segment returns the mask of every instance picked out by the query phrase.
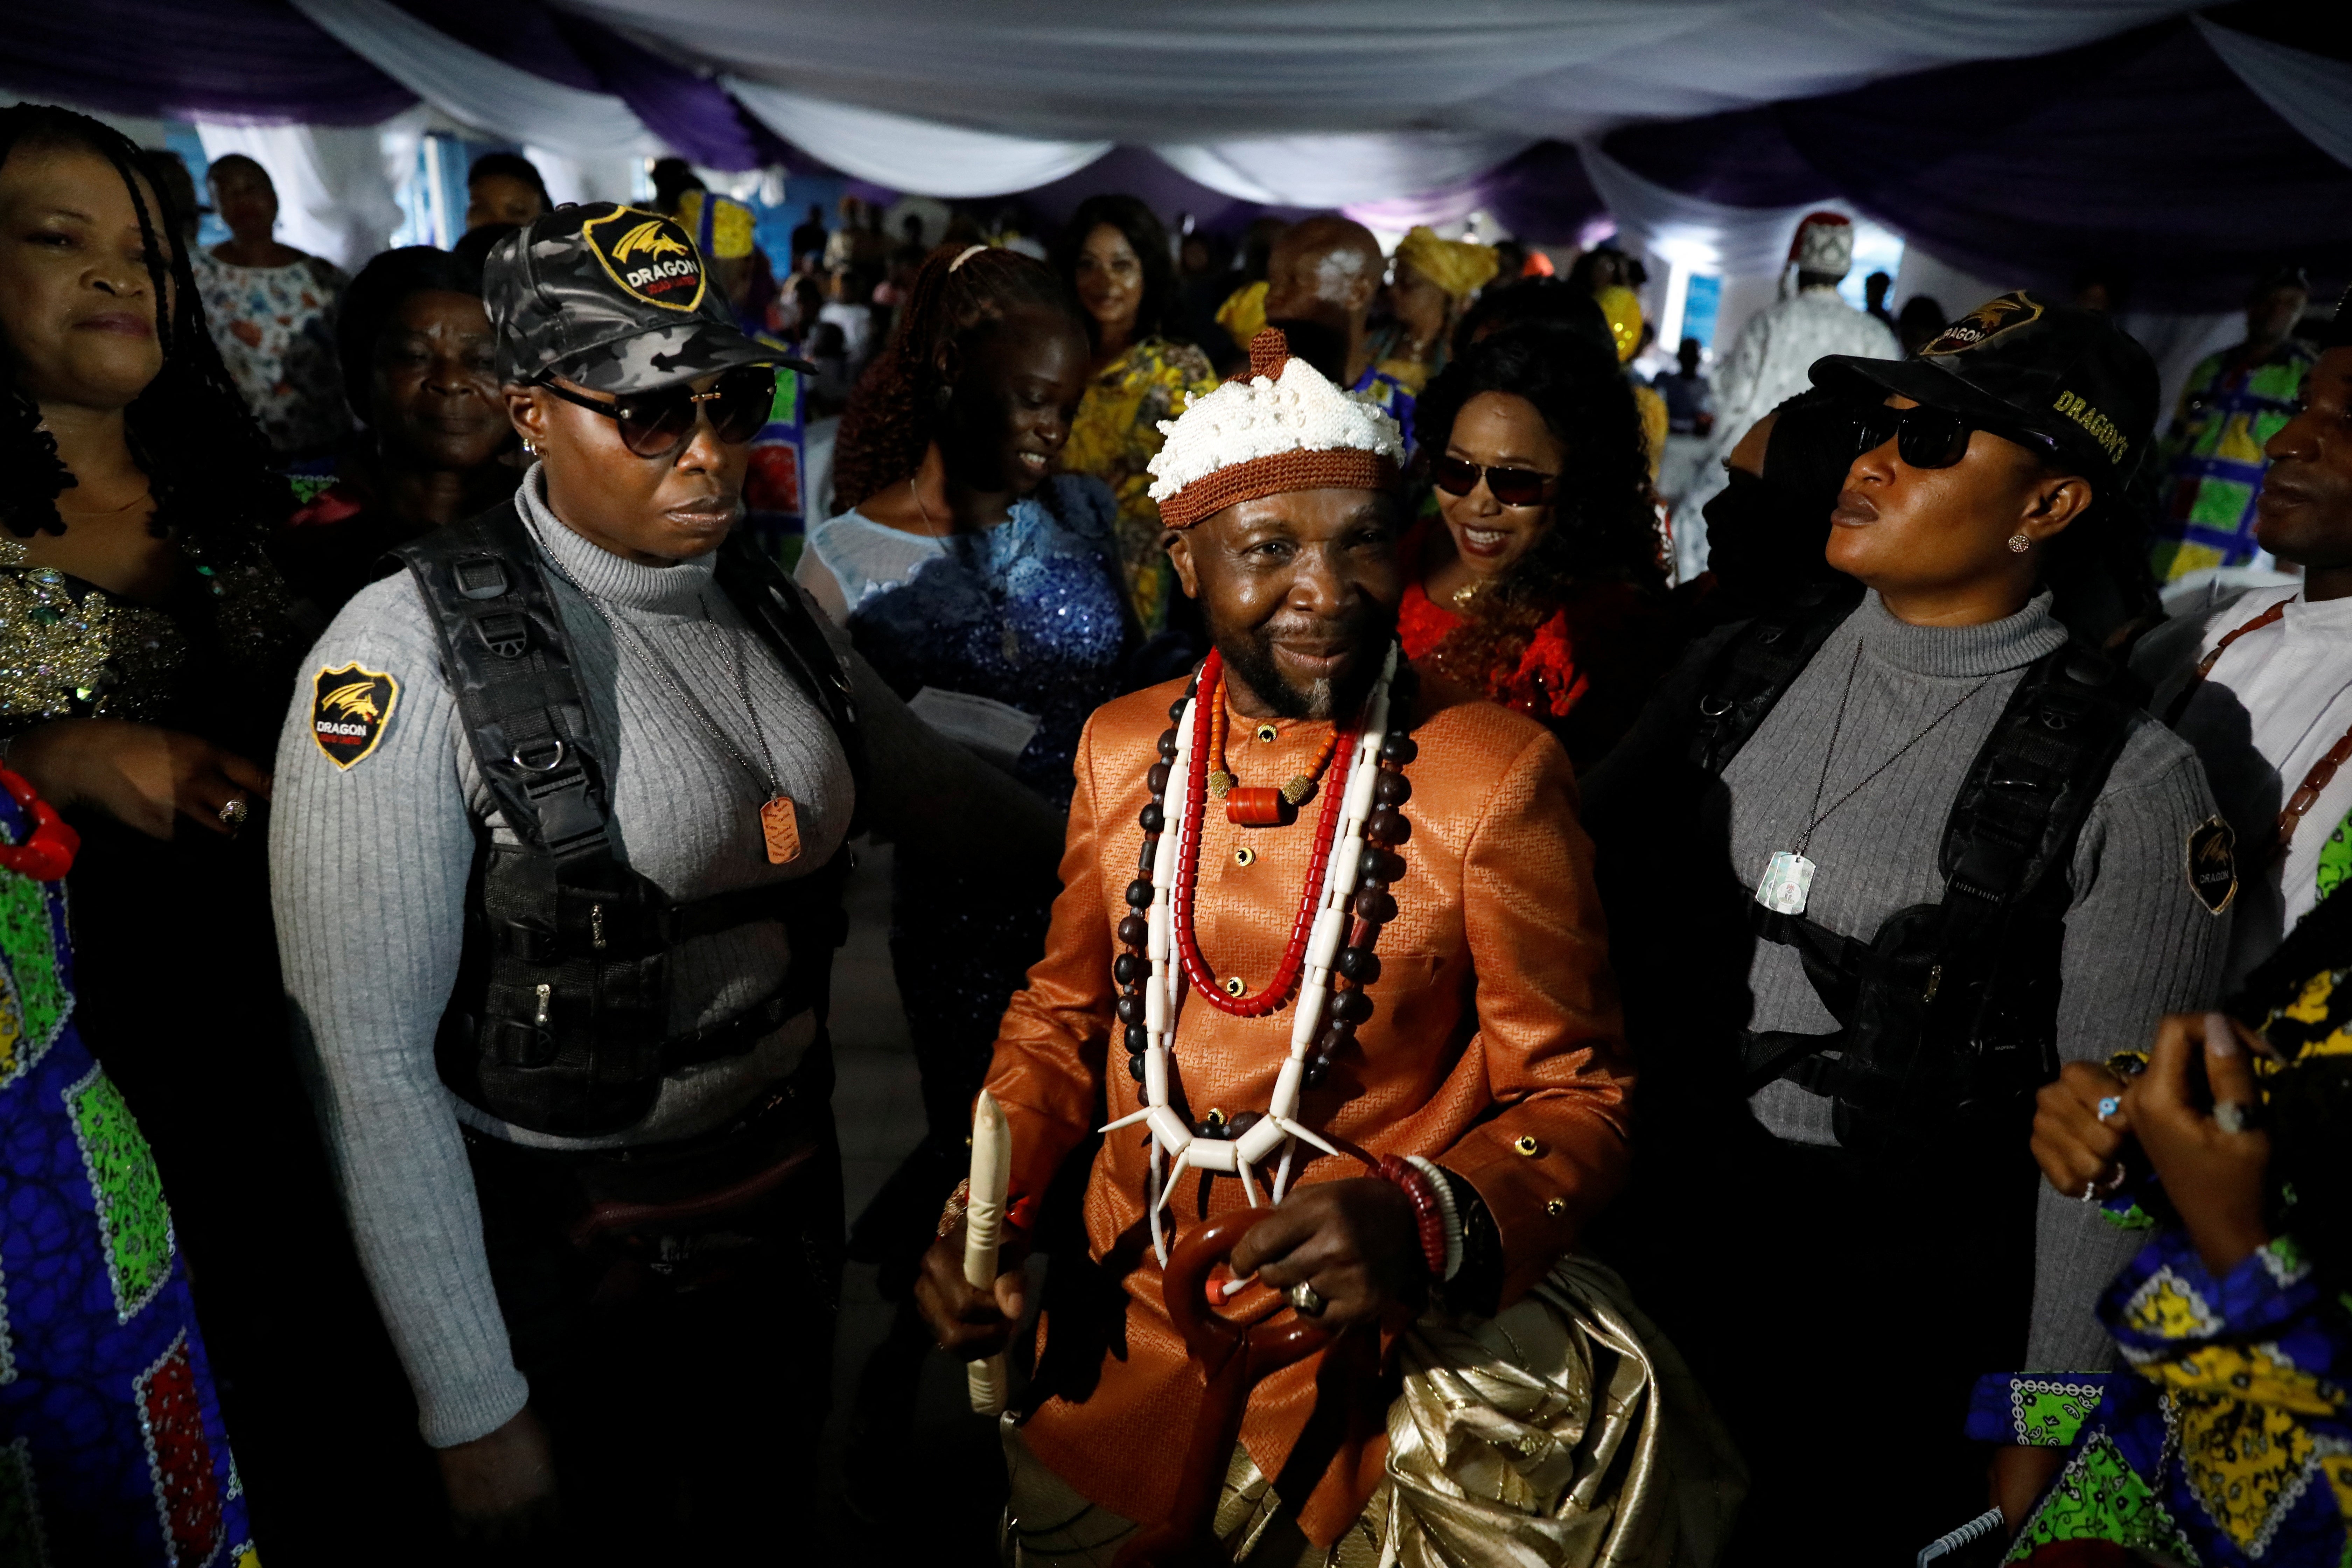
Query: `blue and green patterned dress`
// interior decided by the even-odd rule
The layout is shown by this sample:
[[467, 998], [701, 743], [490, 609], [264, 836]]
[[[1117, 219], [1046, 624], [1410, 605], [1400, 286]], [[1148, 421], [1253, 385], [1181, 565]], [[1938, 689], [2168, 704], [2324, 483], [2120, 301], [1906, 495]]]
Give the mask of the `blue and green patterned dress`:
[[[0, 1568], [163, 1563], [175, 1568], [254, 1568], [258, 1562], [155, 1163], [121, 1094], [78, 1039], [64, 887], [0, 868]], [[0, 841], [22, 843], [33, 826], [26, 810], [0, 792]]]

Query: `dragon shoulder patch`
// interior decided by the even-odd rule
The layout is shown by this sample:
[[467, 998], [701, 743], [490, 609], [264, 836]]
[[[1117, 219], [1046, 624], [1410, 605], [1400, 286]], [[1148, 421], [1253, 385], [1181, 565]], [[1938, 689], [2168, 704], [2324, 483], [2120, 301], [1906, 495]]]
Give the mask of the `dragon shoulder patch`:
[[387, 673], [368, 670], [355, 661], [335, 668], [322, 668], [314, 676], [313, 738], [321, 752], [340, 769], [346, 770], [373, 752], [392, 716], [400, 692], [397, 680]]
[[2238, 889], [2238, 875], [2234, 858], [2235, 835], [2225, 820], [2218, 815], [2206, 820], [2189, 833], [2186, 847], [2186, 873], [2192, 891], [2210, 911], [2217, 917], [2230, 907]]

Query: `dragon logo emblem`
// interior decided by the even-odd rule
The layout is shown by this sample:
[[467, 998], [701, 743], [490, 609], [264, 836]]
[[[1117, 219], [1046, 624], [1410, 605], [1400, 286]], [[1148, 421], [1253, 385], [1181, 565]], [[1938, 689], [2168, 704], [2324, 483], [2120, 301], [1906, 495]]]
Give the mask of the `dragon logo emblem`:
[[366, 669], [355, 661], [338, 668], [320, 669], [314, 678], [312, 734], [316, 745], [339, 769], [346, 770], [371, 754], [380, 742], [400, 696], [398, 681], [387, 673]]
[[620, 207], [603, 216], [590, 220], [582, 226], [581, 236], [612, 280], [637, 301], [690, 314], [701, 304], [705, 289], [704, 260], [683, 229], [672, 219], [635, 208]]

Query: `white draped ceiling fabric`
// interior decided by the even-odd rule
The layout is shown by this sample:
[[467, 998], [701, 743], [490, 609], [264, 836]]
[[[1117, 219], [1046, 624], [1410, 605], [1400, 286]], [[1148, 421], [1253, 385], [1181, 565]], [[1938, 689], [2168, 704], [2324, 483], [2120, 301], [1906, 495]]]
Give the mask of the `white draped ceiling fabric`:
[[665, 148], [620, 98], [561, 84], [502, 62], [452, 37], [386, 0], [291, 0], [296, 9], [346, 47], [445, 114], [500, 137], [586, 161], [610, 155], [657, 155]]
[[2352, 166], [2352, 64], [2305, 52], [2216, 25], [2200, 16], [2194, 20], [2201, 35], [2223, 61], [2278, 115], [2336, 160]]
[[[1091, 7], [1081, 19], [1053, 0], [555, 0], [673, 58], [726, 74], [724, 85], [781, 135], [851, 174], [903, 190], [970, 196], [1024, 190], [1082, 166], [1113, 141], [1150, 146], [1186, 175], [1240, 200], [1314, 207], [1406, 197], [1460, 183], [1539, 139], [1585, 140], [1628, 119], [1699, 114], [1854, 86], [1883, 76], [1968, 60], [2048, 53], [2190, 8], [2179, 0], [1957, 0], [1892, 5], [1881, 0], [1341, 0], [1269, 4], [1190, 0]], [[305, 9], [383, 4], [383, 0], [299, 0]]]

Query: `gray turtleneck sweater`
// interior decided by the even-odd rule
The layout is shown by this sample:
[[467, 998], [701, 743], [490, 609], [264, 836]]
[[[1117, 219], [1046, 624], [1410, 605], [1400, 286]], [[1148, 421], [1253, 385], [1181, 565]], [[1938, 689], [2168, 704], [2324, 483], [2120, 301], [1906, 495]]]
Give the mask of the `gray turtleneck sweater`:
[[[2066, 641], [2045, 594], [2007, 619], [1967, 627], [1916, 626], [1895, 619], [1874, 591], [1827, 641], [1726, 770], [1733, 866], [1752, 887], [1775, 852], [1794, 849], [1819, 801], [1825, 814], [1804, 850], [1816, 866], [1805, 913], [1832, 931], [1867, 939], [1897, 910], [1942, 900], [1941, 833], [1960, 783], [2029, 665]], [[2162, 1014], [2210, 1005], [2219, 983], [2229, 928], [2196, 898], [2187, 879], [2186, 839], [2216, 811], [2195, 753], [2151, 718], [2136, 725], [2084, 827], [2072, 863], [2056, 1041], [2063, 1058], [2094, 1060], [2147, 1046]], [[2040, 1194], [2034, 1312], [2028, 1370], [2092, 1370], [2106, 1366], [2113, 1351], [2092, 1310], [2096, 1297], [2141, 1242], [2042, 1184]], [[1749, 975], [1755, 1030], [1822, 1034], [1839, 1027], [1805, 975], [1794, 948], [1759, 942]], [[1832, 1144], [1831, 1102], [1785, 1080], [1761, 1089], [1750, 1103], [1768, 1129], [1790, 1141]], [[1923, 738], [1868, 783], [1863, 781], [1915, 735]]]
[[[509, 1141], [553, 1147], [606, 1146], [680, 1138], [718, 1126], [795, 1068], [814, 1034], [809, 1014], [791, 1019], [746, 1054], [676, 1073], [640, 1124], [602, 1140], [556, 1139], [504, 1124], [457, 1100], [436, 1075], [433, 1040], [458, 968], [467, 885], [479, 825], [512, 842], [480, 778], [414, 582], [404, 572], [355, 595], [314, 648], [278, 744], [270, 847], [279, 947], [298, 1041], [310, 1055], [317, 1103], [363, 1265], [417, 1396], [425, 1440], [445, 1447], [488, 1434], [514, 1415], [526, 1398], [492, 1288], [459, 1121]], [[546, 576], [578, 656], [578, 674], [602, 733], [617, 738], [611, 825], [626, 860], [680, 902], [804, 875], [824, 865], [845, 838], [855, 798], [846, 761], [826, 721], [714, 584], [711, 557], [653, 569], [614, 556], [571, 531], [545, 508], [541, 470], [532, 469], [516, 498], [543, 549], [563, 570]], [[997, 844], [1017, 840], [1050, 855], [1059, 826], [1025, 792], [922, 727], [833, 633], [854, 678], [871, 757], [869, 813], [882, 822], [989, 820]], [[782, 985], [791, 953], [782, 924], [768, 921], [688, 941], [671, 953], [672, 1033], [736, 1016]], [[748, 759], [761, 755], [736, 686], [736, 652], [743, 651], [753, 713], [800, 817], [803, 853], [785, 867], [768, 861], [757, 812], [765, 793], [672, 694], [634, 636], [615, 636], [605, 616], [625, 621], [656, 644]], [[400, 690], [373, 752], [342, 770], [313, 742], [311, 672], [352, 663], [394, 676]], [[603, 615], [582, 599], [563, 574], [598, 599]]]

